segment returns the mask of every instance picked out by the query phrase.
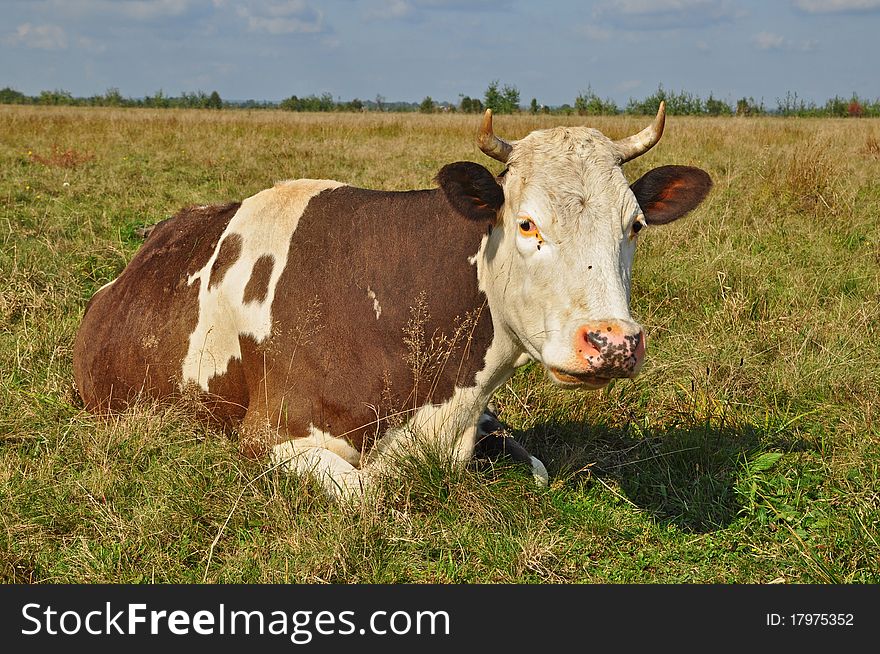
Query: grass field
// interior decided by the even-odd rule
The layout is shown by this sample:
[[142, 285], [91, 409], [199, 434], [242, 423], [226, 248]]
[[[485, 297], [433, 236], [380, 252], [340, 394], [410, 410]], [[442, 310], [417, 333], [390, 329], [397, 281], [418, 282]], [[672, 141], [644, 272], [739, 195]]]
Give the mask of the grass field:
[[[0, 107], [0, 580], [7, 582], [607, 582], [880, 583], [880, 120], [670, 118], [661, 144], [626, 167], [632, 181], [650, 167], [671, 163], [698, 165], [711, 173], [716, 187], [697, 212], [670, 226], [648, 230], [635, 259], [633, 313], [648, 329], [648, 357], [642, 376], [598, 392], [567, 394], [551, 386], [537, 367], [525, 367], [496, 397], [501, 416], [550, 471], [551, 487], [539, 490], [521, 470], [505, 463], [453, 471], [436, 462], [412, 463], [397, 482], [382, 487], [379, 500], [349, 511], [327, 502], [314, 484], [270, 471], [264, 462], [242, 459], [233, 440], [207, 429], [177, 408], [141, 406], [106, 422], [83, 411], [72, 379], [72, 343], [84, 306], [95, 290], [118, 274], [141, 243], [135, 231], [188, 205], [239, 200], [287, 177], [330, 178], [382, 190], [426, 187], [442, 164], [468, 158], [500, 171], [473, 143], [479, 117], [458, 115], [324, 114]], [[512, 139], [540, 127], [581, 121], [575, 117], [497, 117], [496, 132]], [[617, 138], [642, 128], [648, 120], [613, 116], [590, 123]]]

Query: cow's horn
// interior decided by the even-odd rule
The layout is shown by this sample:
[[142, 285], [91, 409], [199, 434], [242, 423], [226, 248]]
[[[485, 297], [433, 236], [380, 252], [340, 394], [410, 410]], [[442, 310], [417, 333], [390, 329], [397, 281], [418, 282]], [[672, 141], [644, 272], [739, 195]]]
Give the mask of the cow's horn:
[[617, 148], [621, 158], [621, 163], [624, 163], [632, 159], [645, 153], [659, 141], [662, 135], [664, 129], [666, 112], [665, 109], [665, 101], [661, 101], [658, 110], [657, 114], [652, 124], [638, 133], [634, 135], [615, 141], [615, 145]]
[[478, 143], [481, 150], [489, 156], [495, 159], [506, 163], [512, 150], [512, 145], [494, 134], [492, 124], [492, 110], [487, 108], [478, 135]]

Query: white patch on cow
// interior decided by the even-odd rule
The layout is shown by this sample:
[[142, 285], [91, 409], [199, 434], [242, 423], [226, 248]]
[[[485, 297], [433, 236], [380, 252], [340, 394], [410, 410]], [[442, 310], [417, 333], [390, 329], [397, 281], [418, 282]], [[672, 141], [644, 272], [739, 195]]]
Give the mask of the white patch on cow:
[[[248, 335], [258, 343], [270, 336], [272, 329], [271, 309], [278, 280], [286, 267], [290, 241], [310, 199], [324, 190], [340, 187], [341, 182], [304, 179], [280, 183], [244, 200], [219, 240], [213, 254], [203, 268], [188, 278], [188, 285], [199, 282], [199, 313], [197, 326], [190, 335], [188, 350], [183, 362], [181, 386], [194, 382], [207, 392], [209, 380], [226, 372], [230, 360], [241, 357], [239, 336]], [[270, 254], [274, 259], [265, 302], [242, 303], [243, 294], [257, 258]], [[224, 239], [235, 233], [241, 238], [241, 251], [239, 257], [226, 272], [221, 282], [209, 289], [211, 271]]]
[[329, 497], [338, 501], [348, 501], [360, 499], [365, 491], [367, 476], [339, 455], [323, 446], [317, 446], [308, 438], [289, 440], [275, 446], [270, 453], [270, 462], [287, 472], [291, 472], [298, 475], [310, 475], [320, 483]]
[[296, 439], [297, 445], [320, 447], [327, 449], [333, 452], [355, 467], [360, 466], [362, 457], [361, 452], [357, 450], [344, 438], [335, 437], [331, 434], [325, 432], [310, 424], [308, 436]]
[[375, 313], [377, 321], [380, 318], [382, 310], [376, 294], [368, 285], [367, 290], [367, 294], [368, 298], [372, 300], [373, 304], [373, 309]]

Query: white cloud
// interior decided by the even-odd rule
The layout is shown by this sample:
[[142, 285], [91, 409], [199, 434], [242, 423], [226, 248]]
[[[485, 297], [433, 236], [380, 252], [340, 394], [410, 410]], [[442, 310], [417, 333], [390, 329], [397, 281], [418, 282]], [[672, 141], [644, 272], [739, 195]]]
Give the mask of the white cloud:
[[365, 17], [369, 19], [383, 20], [392, 19], [400, 19], [412, 16], [414, 9], [412, 3], [407, 0], [385, 0], [377, 6], [372, 7], [366, 12]]
[[49, 0], [54, 11], [75, 15], [92, 14], [116, 14], [137, 21], [152, 20], [159, 18], [180, 16], [195, 5], [199, 4], [199, 0]]
[[148, 20], [168, 16], [178, 16], [182, 14], [189, 8], [190, 0], [125, 0], [125, 1], [117, 3], [119, 11], [136, 20]]
[[22, 45], [29, 48], [48, 50], [54, 50], [67, 49], [68, 41], [66, 34], [62, 28], [56, 25], [35, 25], [28, 22], [18, 26], [13, 34], [4, 37], [3, 41], [11, 45]]
[[876, 11], [880, 10], [880, 0], [793, 0], [793, 4], [804, 12], [817, 14], [840, 13], [854, 13]]
[[623, 30], [650, 30], [703, 27], [743, 16], [744, 12], [736, 7], [730, 0], [604, 0], [596, 5], [593, 13], [596, 20], [609, 24]]
[[239, 5], [237, 10], [239, 16], [247, 20], [248, 30], [252, 32], [263, 32], [274, 35], [301, 33], [319, 33], [325, 31], [323, 23], [323, 14], [309, 5], [303, 0], [265, 0], [261, 2], [250, 2], [246, 5]]
[[786, 45], [786, 39], [781, 35], [769, 32], [760, 32], [753, 37], [752, 42], [759, 50], [780, 50]]
[[106, 45], [96, 42], [95, 40], [88, 37], [79, 37], [76, 42], [78, 47], [92, 54], [100, 54], [106, 51]]
[[810, 40], [798, 42], [793, 41], [781, 35], [770, 32], [761, 32], [752, 37], [752, 43], [757, 49], [766, 51], [773, 50], [794, 50], [806, 52], [815, 50], [819, 43], [815, 40]]
[[371, 0], [364, 12], [364, 18], [368, 20], [395, 20], [420, 21], [426, 19], [431, 12], [465, 12], [469, 13], [480, 12], [505, 11], [509, 9], [512, 0]]

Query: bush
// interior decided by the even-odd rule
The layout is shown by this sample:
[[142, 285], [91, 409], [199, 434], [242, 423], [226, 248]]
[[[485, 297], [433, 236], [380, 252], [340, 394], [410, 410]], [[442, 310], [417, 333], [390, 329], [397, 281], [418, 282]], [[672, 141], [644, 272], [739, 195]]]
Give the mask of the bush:
[[747, 98], [744, 97], [738, 100], [736, 104], [736, 116], [752, 116], [763, 115], [767, 113], [762, 102], [759, 106], [751, 96]]
[[419, 106], [419, 111], [422, 113], [434, 113], [436, 110], [436, 106], [434, 101], [430, 96], [426, 96], [423, 100]]
[[519, 111], [519, 106], [520, 94], [518, 89], [514, 86], [506, 84], [499, 90], [499, 81], [495, 80], [490, 83], [484, 95], [485, 103], [486, 108], [490, 109], [495, 113], [501, 114], [502, 113], [509, 114]]
[[30, 104], [32, 99], [20, 92], [9, 87], [6, 87], [0, 90], [0, 104]]
[[602, 100], [589, 86], [587, 91], [578, 95], [575, 99], [575, 110], [578, 115], [616, 115], [619, 111], [617, 105], [613, 100], [609, 99]]
[[460, 102], [459, 109], [464, 113], [482, 113], [484, 109], [482, 101], [476, 98], [471, 98], [468, 96], [463, 96]]
[[705, 103], [705, 109], [707, 114], [713, 116], [720, 116], [722, 115], [727, 116], [732, 115], [733, 112], [731, 107], [727, 102], [714, 98], [711, 92], [709, 97]]

